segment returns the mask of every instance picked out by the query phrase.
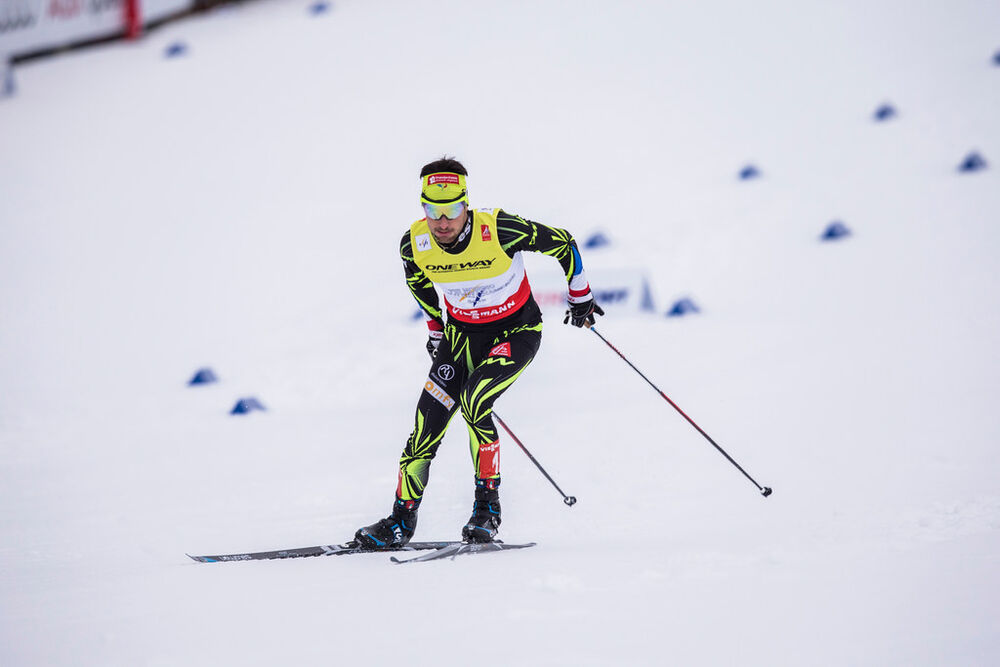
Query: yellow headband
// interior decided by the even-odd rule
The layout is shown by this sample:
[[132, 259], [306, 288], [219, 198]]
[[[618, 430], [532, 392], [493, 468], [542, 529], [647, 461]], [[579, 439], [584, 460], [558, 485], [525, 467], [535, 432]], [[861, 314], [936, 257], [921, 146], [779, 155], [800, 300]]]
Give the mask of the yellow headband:
[[446, 204], [458, 201], [467, 198], [466, 179], [464, 175], [451, 172], [438, 172], [426, 176], [422, 178], [421, 202], [433, 204]]

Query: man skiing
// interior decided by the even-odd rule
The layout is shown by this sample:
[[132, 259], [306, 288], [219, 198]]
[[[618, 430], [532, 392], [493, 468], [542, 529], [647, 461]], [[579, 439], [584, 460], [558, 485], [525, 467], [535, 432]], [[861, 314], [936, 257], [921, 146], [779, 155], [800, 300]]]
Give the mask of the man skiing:
[[[417, 404], [415, 424], [401, 456], [394, 505], [390, 516], [358, 530], [354, 538], [361, 546], [373, 549], [399, 548], [412, 538], [431, 462], [453, 415], [460, 407], [470, 434], [470, 445], [475, 475], [475, 498], [472, 514], [461, 533], [465, 542], [489, 542], [496, 536], [500, 522], [499, 437], [492, 418], [492, 405], [519, 376], [536, 354], [541, 340], [542, 319], [523, 268], [522, 251], [541, 252], [558, 260], [567, 278], [569, 309], [563, 322], [579, 327], [593, 325], [595, 315], [603, 315], [591, 292], [574, 238], [565, 230], [548, 227], [498, 209], [469, 210], [466, 185], [467, 171], [459, 161], [445, 157], [424, 166], [421, 171], [421, 202], [426, 216], [412, 224], [401, 240], [400, 251], [408, 287], [422, 309], [430, 333], [426, 347], [434, 361]], [[435, 286], [442, 291], [448, 316], [445, 322]]]

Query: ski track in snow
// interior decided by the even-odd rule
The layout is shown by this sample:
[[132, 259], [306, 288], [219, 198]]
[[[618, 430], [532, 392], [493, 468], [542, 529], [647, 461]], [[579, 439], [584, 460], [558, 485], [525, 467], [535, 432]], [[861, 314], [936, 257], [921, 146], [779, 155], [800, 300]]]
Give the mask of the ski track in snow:
[[1000, 530], [1000, 498], [994, 496], [947, 502], [938, 502], [919, 511], [913, 511], [906, 516], [905, 529], [903, 537], [914, 537], [918, 539], [932, 541], [947, 541], [969, 535], [974, 535]]

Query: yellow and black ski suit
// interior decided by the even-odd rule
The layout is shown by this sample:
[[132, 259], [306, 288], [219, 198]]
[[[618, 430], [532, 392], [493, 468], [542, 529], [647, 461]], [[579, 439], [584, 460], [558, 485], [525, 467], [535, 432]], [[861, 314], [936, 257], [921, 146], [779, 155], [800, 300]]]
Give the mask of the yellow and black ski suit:
[[[542, 315], [531, 293], [519, 252], [541, 252], [558, 260], [566, 275], [571, 303], [592, 299], [575, 241], [567, 231], [546, 226], [497, 209], [469, 211], [465, 227], [452, 247], [441, 247], [430, 232], [426, 219], [418, 220], [402, 238], [400, 248], [408, 287], [425, 315], [430, 331], [444, 333], [416, 407], [415, 425], [400, 459], [397, 499], [403, 506], [416, 507], [424, 492], [431, 462], [455, 411], [460, 408], [469, 430], [472, 459], [477, 480], [489, 480], [491, 488], [499, 484], [499, 438], [491, 415], [494, 402], [517, 379], [536, 354], [541, 341]], [[443, 310], [436, 287], [441, 291], [445, 301]]]

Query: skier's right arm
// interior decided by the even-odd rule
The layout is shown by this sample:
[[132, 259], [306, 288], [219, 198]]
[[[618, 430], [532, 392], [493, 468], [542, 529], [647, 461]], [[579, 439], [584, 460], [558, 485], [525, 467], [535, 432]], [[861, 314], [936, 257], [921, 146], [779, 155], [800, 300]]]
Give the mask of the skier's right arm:
[[402, 236], [400, 247], [400, 254], [404, 267], [404, 272], [408, 288], [415, 299], [424, 315], [428, 330], [427, 350], [433, 359], [443, 336], [443, 320], [437, 292], [432, 283], [414, 261], [409, 231]]
[[557, 259], [565, 272], [567, 282], [569, 307], [563, 322], [577, 327], [592, 326], [595, 321], [595, 315], [603, 315], [604, 311], [597, 304], [583, 269], [582, 262], [576, 242], [567, 230], [547, 226], [500, 210], [497, 216], [498, 236], [504, 250], [511, 258], [519, 251], [541, 252]]

